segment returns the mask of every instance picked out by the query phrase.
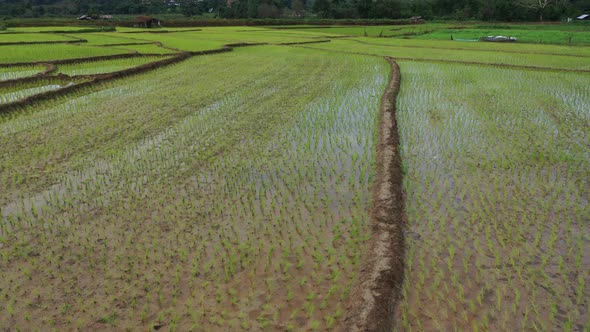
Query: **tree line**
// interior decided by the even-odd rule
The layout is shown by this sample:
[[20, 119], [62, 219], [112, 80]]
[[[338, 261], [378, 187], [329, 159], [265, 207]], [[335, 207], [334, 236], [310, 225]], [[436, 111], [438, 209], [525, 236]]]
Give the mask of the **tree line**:
[[232, 18], [281, 18], [312, 17], [342, 19], [378, 19], [385, 18], [394, 19], [421, 16], [427, 19], [433, 18], [459, 20], [508, 21], [553, 21], [590, 12], [590, 0], [0, 0], [0, 17], [53, 17], [85, 14], [89, 15], [110, 14], [132, 15], [174, 13], [182, 14], [188, 17], [206, 14], [213, 17]]

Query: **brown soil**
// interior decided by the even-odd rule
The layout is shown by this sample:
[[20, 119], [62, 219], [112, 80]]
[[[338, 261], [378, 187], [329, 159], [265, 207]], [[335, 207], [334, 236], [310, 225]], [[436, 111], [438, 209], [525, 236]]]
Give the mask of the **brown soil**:
[[390, 331], [393, 327], [394, 310], [399, 297], [403, 280], [404, 264], [404, 230], [406, 226], [406, 219], [404, 209], [404, 198], [402, 182], [401, 159], [398, 149], [399, 145], [399, 137], [395, 115], [396, 109], [396, 98], [399, 91], [401, 79], [399, 66], [392, 58], [386, 57], [391, 66], [391, 75], [389, 84], [382, 98], [380, 107], [381, 119], [378, 135], [377, 160], [378, 169], [377, 177], [373, 190], [374, 204], [372, 213], [373, 229], [366, 262], [361, 271], [361, 279], [352, 293], [347, 309], [346, 317], [340, 330], [363, 331]]
[[321, 40], [317, 41], [311, 41], [301, 42], [297, 42], [281, 43], [277, 45], [296, 45], [309, 44], [324, 43], [331, 42], [331, 40]]
[[103, 47], [122, 46], [129, 46], [142, 45], [146, 45], [155, 44], [154, 42], [150, 42], [134, 43], [131, 42], [127, 43], [121, 43], [107, 44], [97, 45]]
[[232, 44], [227, 44], [224, 46], [229, 47], [240, 47], [253, 46], [264, 45], [268, 45], [268, 43], [234, 43]]

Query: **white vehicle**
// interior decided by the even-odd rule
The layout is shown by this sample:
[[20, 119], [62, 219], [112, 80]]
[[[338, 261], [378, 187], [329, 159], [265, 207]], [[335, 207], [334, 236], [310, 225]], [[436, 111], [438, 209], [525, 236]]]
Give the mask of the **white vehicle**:
[[480, 40], [484, 41], [493, 42], [516, 42], [517, 40], [518, 39], [514, 37], [498, 36], [486, 36], [488, 37], [484, 37]]

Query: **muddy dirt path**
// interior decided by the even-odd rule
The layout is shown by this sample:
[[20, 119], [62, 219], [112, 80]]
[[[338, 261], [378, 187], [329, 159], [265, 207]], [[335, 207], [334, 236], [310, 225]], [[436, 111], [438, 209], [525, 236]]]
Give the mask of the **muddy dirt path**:
[[398, 64], [391, 57], [385, 57], [391, 67], [390, 81], [381, 100], [380, 115], [381, 120], [378, 131], [377, 160], [377, 176], [373, 189], [373, 207], [371, 213], [373, 221], [372, 233], [367, 252], [365, 264], [361, 271], [361, 278], [351, 296], [341, 330], [352, 331], [390, 331], [394, 324], [394, 309], [398, 300], [403, 280], [404, 262], [404, 231], [406, 223], [404, 208], [404, 198], [402, 182], [401, 161], [399, 150], [399, 137], [396, 118], [396, 99], [400, 88], [401, 76]]

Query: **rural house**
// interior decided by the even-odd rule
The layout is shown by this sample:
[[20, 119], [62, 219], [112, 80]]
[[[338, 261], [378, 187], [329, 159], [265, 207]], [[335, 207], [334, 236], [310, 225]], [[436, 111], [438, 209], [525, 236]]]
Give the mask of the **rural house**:
[[150, 16], [138, 16], [134, 24], [134, 27], [141, 28], [147, 28], [160, 27], [161, 25], [161, 21], [157, 19]]
[[414, 16], [409, 19], [412, 24], [420, 24], [425, 23], [424, 18], [423, 20], [422, 16]]

